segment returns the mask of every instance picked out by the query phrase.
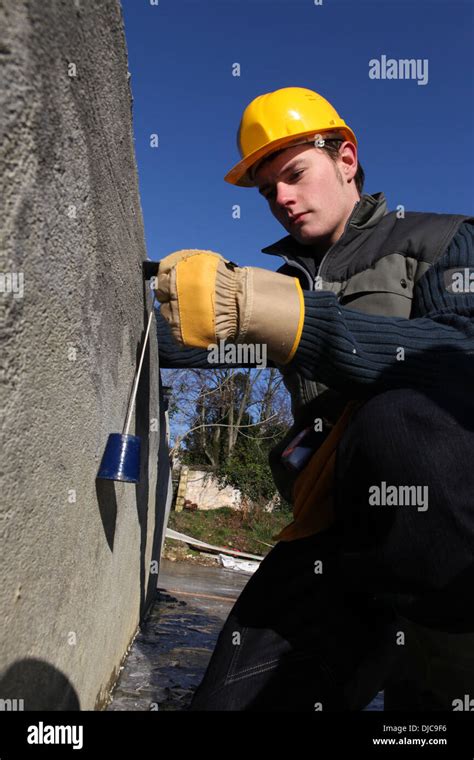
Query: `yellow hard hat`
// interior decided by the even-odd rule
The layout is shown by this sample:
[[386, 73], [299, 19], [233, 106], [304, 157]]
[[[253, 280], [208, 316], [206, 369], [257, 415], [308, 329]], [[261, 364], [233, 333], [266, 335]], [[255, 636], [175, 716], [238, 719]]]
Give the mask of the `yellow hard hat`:
[[237, 136], [237, 143], [242, 159], [225, 176], [225, 182], [244, 187], [254, 187], [256, 183], [252, 179], [250, 171], [255, 164], [269, 154], [284, 147], [312, 141], [316, 135], [336, 131], [341, 133], [349, 141], [357, 145], [356, 137], [352, 131], [340, 117], [332, 105], [323, 97], [312, 90], [300, 87], [287, 87], [256, 97], [246, 108], [242, 117]]

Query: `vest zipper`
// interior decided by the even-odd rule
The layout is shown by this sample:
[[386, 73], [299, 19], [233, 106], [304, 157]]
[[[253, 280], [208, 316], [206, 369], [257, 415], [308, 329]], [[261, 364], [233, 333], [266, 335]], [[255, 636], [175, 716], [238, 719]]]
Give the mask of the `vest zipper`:
[[323, 264], [331, 250], [332, 246], [324, 255], [318, 267], [317, 272], [314, 278], [309, 271], [302, 265], [294, 259], [290, 260], [283, 254], [279, 254], [285, 261], [288, 265], [299, 269], [305, 273], [307, 277], [310, 291], [316, 290], [316, 283], [320, 275], [320, 272]]
[[289, 260], [288, 257], [283, 254], [277, 254], [283, 258], [288, 265], [292, 267], [297, 268], [304, 272], [307, 277], [310, 290], [315, 290], [314, 286], [315, 282], [313, 280], [311, 273], [302, 265], [298, 262], [294, 260]]
[[323, 264], [327, 257], [332, 247], [331, 245], [331, 247], [325, 254], [322, 259], [318, 268], [316, 276], [315, 275], [314, 285], [313, 289], [315, 289], [316, 283], [320, 275], [321, 269], [323, 265]]

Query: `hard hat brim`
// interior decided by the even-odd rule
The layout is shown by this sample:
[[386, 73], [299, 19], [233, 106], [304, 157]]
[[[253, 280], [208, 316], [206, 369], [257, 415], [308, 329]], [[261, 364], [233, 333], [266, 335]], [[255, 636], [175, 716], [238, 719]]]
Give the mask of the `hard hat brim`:
[[292, 147], [300, 144], [309, 143], [318, 135], [322, 135], [337, 132], [343, 134], [349, 141], [354, 143], [357, 148], [357, 140], [351, 129], [346, 125], [339, 127], [334, 127], [330, 129], [312, 130], [304, 132], [298, 135], [287, 136], [273, 141], [261, 147], [241, 160], [225, 175], [224, 180], [231, 184], [243, 187], [255, 187], [256, 183], [252, 179], [250, 175], [250, 171], [255, 164], [266, 156], [284, 147]]

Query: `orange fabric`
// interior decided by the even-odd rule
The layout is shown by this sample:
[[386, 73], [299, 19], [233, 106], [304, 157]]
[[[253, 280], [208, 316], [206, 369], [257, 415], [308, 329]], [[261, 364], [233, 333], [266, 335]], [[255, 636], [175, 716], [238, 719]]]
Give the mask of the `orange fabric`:
[[334, 520], [334, 477], [337, 445], [353, 414], [364, 402], [356, 400], [348, 402], [339, 418], [323, 443], [309, 461], [297, 478], [293, 486], [293, 521], [275, 536], [272, 540], [290, 541], [312, 535], [329, 527]]
[[176, 289], [179, 312], [182, 341], [185, 346], [206, 348], [211, 344], [216, 342], [216, 319], [214, 297], [217, 268], [222, 257], [218, 254], [210, 252], [194, 252], [190, 255], [182, 258], [176, 265]]

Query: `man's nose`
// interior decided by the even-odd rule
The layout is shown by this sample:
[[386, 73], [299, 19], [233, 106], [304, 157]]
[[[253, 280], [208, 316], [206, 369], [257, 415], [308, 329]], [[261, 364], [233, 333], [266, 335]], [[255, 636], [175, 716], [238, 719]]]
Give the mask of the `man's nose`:
[[282, 210], [290, 203], [294, 203], [295, 199], [295, 188], [283, 182], [279, 182], [276, 186], [276, 194], [275, 201], [278, 207]]

